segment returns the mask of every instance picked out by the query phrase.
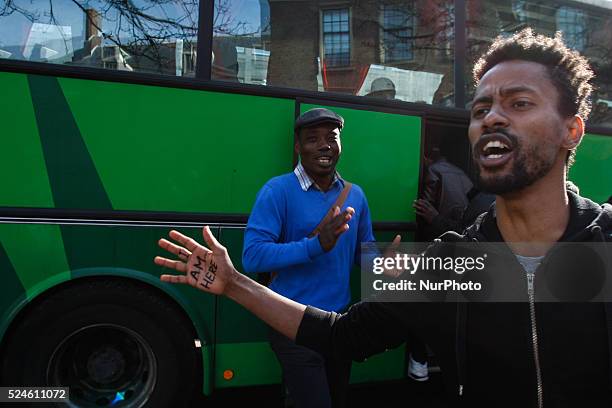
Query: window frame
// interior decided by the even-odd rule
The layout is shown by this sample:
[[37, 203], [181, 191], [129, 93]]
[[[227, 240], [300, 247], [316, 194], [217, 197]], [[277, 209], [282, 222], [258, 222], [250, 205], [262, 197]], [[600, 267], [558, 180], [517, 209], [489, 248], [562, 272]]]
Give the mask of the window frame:
[[[564, 41], [569, 42], [570, 40], [569, 35], [571, 35], [571, 40], [573, 44], [567, 44], [567, 46], [582, 53], [589, 45], [588, 30], [586, 27], [588, 26], [588, 15], [585, 14], [584, 10], [567, 5], [560, 5], [555, 12], [555, 27], [556, 31], [562, 31], [564, 35]], [[578, 28], [585, 30], [585, 36], [580, 36], [580, 40], [582, 43], [580, 48], [575, 48], [575, 43], [578, 36], [577, 31]], [[574, 24], [570, 24], [571, 30], [566, 30], [565, 27], [560, 27], [565, 23], [570, 22], [578, 23], [578, 20], [582, 20], [582, 25]], [[572, 19], [568, 18], [570, 13], [572, 13]], [[561, 11], [563, 11], [564, 15], [561, 15]]]
[[[379, 46], [380, 62], [383, 64], [395, 64], [414, 61], [415, 57], [415, 49], [414, 39], [410, 40], [408, 46], [409, 46], [410, 58], [404, 58], [394, 59], [390, 61], [387, 60], [386, 44], [385, 39], [385, 33], [388, 31], [385, 27], [385, 12], [387, 7], [403, 12], [396, 4], [383, 4], [383, 6], [379, 13], [379, 24], [380, 28], [379, 33]], [[405, 30], [412, 30], [412, 36], [415, 36], [417, 19], [414, 12], [415, 3], [409, 3], [412, 8], [413, 9], [406, 13], [412, 24], [403, 28], [392, 29], [391, 31], [395, 31], [399, 32]]]
[[319, 57], [323, 62], [325, 59], [325, 46], [324, 19], [323, 15], [325, 11], [340, 10], [347, 10], [348, 14], [348, 33], [349, 49], [348, 64], [344, 65], [336, 65], [328, 66], [328, 68], [335, 69], [346, 69], [351, 67], [353, 59], [353, 29], [352, 24], [353, 20], [352, 15], [352, 8], [349, 4], [332, 4], [319, 8], [319, 28], [318, 32], [319, 36]]

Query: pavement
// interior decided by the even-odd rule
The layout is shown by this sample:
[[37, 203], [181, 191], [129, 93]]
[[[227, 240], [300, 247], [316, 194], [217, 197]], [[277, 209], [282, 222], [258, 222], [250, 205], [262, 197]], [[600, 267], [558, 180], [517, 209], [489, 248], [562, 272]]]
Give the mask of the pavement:
[[[412, 407], [427, 408], [443, 408], [443, 389], [440, 373], [432, 373], [428, 382], [417, 382], [409, 379], [380, 383], [352, 385], [349, 391], [347, 408], [363, 408], [367, 407], [386, 408]], [[219, 390], [215, 391], [214, 395], [197, 402], [193, 407], [217, 407], [264, 406], [268, 408], [284, 408], [280, 385], [249, 387]]]

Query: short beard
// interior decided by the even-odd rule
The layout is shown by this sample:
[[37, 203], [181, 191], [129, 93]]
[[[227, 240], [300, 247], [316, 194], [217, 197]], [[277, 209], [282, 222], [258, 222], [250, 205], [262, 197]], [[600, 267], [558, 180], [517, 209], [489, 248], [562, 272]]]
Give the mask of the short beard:
[[[480, 191], [486, 192], [497, 195], [502, 195], [519, 191], [531, 185], [546, 175], [551, 170], [554, 165], [554, 159], [548, 160], [540, 154], [535, 147], [530, 152], [523, 152], [517, 144], [516, 158], [510, 173], [504, 176], [493, 176], [487, 179], [482, 179], [481, 174], [480, 167], [478, 167], [478, 172], [477, 185]], [[533, 165], [529, 168], [527, 161], [527, 157], [531, 157]]]

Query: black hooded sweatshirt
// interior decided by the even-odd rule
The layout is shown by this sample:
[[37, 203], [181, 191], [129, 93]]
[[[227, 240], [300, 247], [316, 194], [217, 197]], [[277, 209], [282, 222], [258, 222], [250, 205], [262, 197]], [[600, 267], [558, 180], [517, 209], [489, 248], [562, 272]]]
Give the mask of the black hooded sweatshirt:
[[[534, 303], [537, 338], [537, 349], [534, 344], [530, 304], [525, 296], [525, 302], [502, 303], [482, 302], [434, 302], [424, 303], [362, 302], [354, 305], [343, 315], [327, 312], [308, 306], [298, 331], [296, 342], [333, 358], [362, 361], [370, 356], [400, 345], [414, 332], [434, 351], [441, 368], [449, 407], [556, 407], [612, 407], [612, 395], [609, 351], [610, 346], [606, 311], [611, 309], [602, 302], [574, 302]], [[568, 191], [570, 202], [570, 219], [565, 232], [559, 242], [591, 242], [612, 241], [612, 206], [601, 206]], [[457, 241], [504, 242], [496, 224], [494, 206], [490, 211], [482, 216], [462, 235], [447, 232], [441, 241]], [[524, 271], [512, 253], [502, 260], [516, 267], [516, 275], [528, 290]], [[539, 276], [543, 276], [554, 248], [546, 256], [535, 274], [537, 292]], [[443, 244], [437, 243], [429, 251]]]

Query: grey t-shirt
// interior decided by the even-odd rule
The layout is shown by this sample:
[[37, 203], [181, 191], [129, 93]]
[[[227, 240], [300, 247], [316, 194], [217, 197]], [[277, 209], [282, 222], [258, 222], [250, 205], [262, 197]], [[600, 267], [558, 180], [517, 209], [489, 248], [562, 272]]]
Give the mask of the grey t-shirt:
[[545, 256], [530, 257], [522, 256], [515, 253], [515, 256], [526, 272], [528, 274], [534, 274], [536, 270], [542, 261]]

